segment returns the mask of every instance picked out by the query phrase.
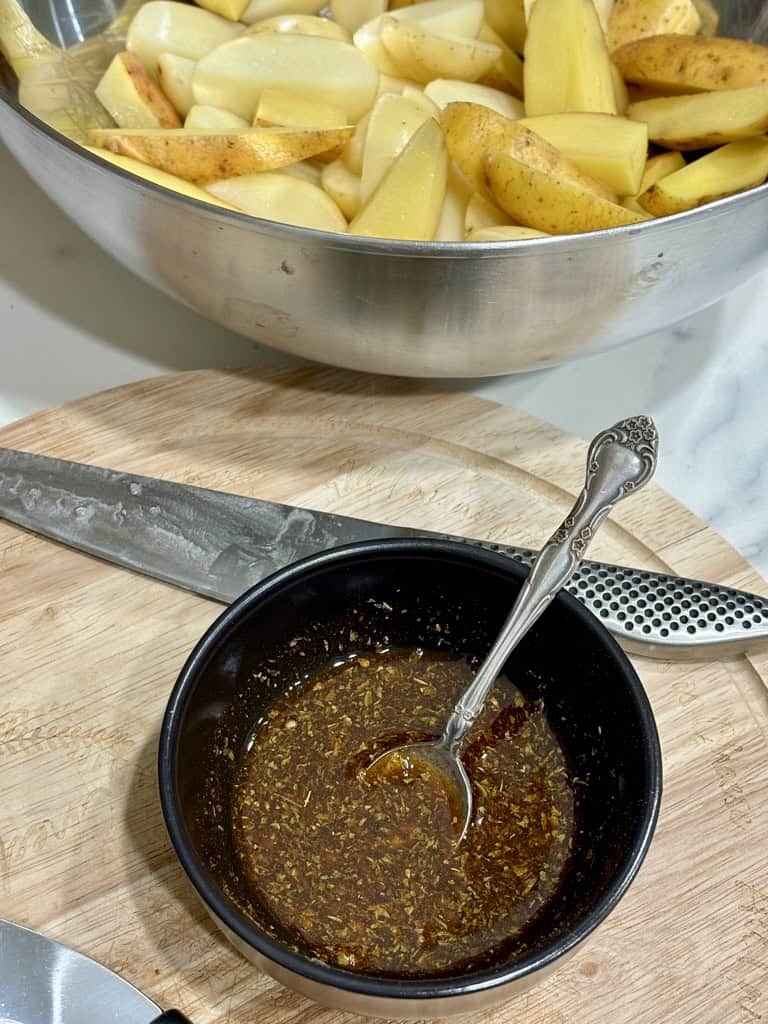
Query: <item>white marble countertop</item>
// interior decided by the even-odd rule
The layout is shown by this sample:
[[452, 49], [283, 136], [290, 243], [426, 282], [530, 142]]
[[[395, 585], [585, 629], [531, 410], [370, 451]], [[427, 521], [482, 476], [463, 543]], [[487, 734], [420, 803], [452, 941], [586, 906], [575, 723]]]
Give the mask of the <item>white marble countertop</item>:
[[[486, 381], [455, 382], [455, 386], [513, 405], [585, 438], [624, 415], [646, 411], [656, 418], [664, 445], [657, 479], [664, 487], [727, 538], [768, 578], [768, 278], [767, 274], [747, 284], [722, 303], [673, 328], [618, 350], [553, 370]], [[3, 190], [0, 244], [0, 424], [90, 392], [153, 375], [206, 366], [234, 367], [285, 363], [287, 359], [212, 324], [140, 282], [102, 252], [60, 213], [0, 146], [0, 180]]]

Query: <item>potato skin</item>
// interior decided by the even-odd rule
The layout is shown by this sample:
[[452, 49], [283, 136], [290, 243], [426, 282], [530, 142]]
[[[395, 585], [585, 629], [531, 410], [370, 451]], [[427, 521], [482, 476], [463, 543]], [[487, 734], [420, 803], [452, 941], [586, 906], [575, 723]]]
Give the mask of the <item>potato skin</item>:
[[749, 87], [768, 83], [768, 47], [738, 39], [667, 34], [649, 37], [627, 44], [614, 51], [612, 57], [626, 81], [638, 85], [668, 90], [669, 93], [723, 90]]
[[339, 147], [351, 136], [353, 128], [319, 130], [259, 128], [237, 133], [205, 132], [184, 129], [153, 131], [94, 130], [90, 134], [90, 144], [136, 159], [195, 184], [202, 185], [223, 178], [245, 175], [279, 168]]
[[450, 155], [478, 193], [489, 199], [490, 195], [485, 174], [485, 158], [488, 153], [504, 152], [515, 156], [523, 162], [550, 172], [556, 172], [558, 176], [600, 196], [609, 201], [616, 201], [616, 194], [610, 188], [584, 174], [554, 147], [532, 131], [489, 108], [473, 103], [460, 102], [448, 104], [442, 111], [440, 119]]
[[518, 224], [550, 234], [572, 234], [644, 222], [646, 217], [585, 190], [557, 176], [527, 165], [507, 153], [498, 152], [488, 155], [486, 162], [486, 171], [495, 201]]

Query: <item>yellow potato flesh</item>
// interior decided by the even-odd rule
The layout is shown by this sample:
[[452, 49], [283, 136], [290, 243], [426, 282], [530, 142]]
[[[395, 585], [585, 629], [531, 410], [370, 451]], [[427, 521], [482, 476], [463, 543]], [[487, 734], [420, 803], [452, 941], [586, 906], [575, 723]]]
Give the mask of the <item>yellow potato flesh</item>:
[[486, 198], [490, 198], [486, 177], [485, 159], [489, 153], [504, 152], [547, 172], [557, 171], [559, 176], [610, 201], [616, 201], [616, 193], [601, 182], [586, 175], [552, 145], [517, 121], [513, 121], [486, 107], [469, 103], [452, 103], [445, 107], [440, 117], [451, 156], [475, 190]]
[[445, 196], [442, 206], [439, 220], [434, 237], [435, 241], [458, 242], [463, 241], [465, 237], [465, 222], [467, 206], [472, 194], [471, 188], [458, 170], [453, 165], [449, 170]]
[[762, 136], [728, 144], [688, 164], [683, 168], [664, 177], [639, 196], [638, 201], [643, 208], [656, 216], [672, 214], [695, 208], [703, 204], [763, 183], [768, 175], [768, 137]]
[[360, 194], [364, 204], [377, 187], [396, 158], [413, 136], [430, 116], [423, 108], [402, 96], [388, 94], [378, 100], [371, 113], [363, 155]]
[[439, 106], [429, 97], [421, 86], [410, 84], [403, 86], [402, 95], [420, 107], [430, 116], [439, 119]]
[[639, 213], [645, 212], [638, 202], [638, 196], [664, 177], [680, 169], [686, 165], [685, 160], [679, 152], [668, 152], [647, 159], [639, 188], [636, 194], [623, 198], [622, 203], [626, 208]]
[[523, 0], [485, 0], [485, 18], [491, 29], [495, 32], [515, 51], [519, 54], [523, 54], [526, 36], [526, 21]]
[[472, 82], [488, 73], [501, 56], [500, 48], [494, 44], [457, 36], [439, 35], [417, 24], [387, 17], [382, 19], [381, 38], [383, 45], [402, 75], [416, 82], [427, 83], [435, 78], [450, 76], [457, 79]]
[[[482, 0], [429, 0], [418, 4], [389, 12], [387, 17], [415, 22], [432, 32], [441, 35], [447, 34], [470, 38], [476, 37], [482, 23], [483, 11]], [[398, 67], [384, 46], [381, 37], [381, 31], [384, 18], [379, 16], [361, 26], [353, 35], [354, 45], [369, 57], [383, 74], [395, 77], [402, 76]]]
[[474, 230], [467, 234], [466, 241], [471, 242], [501, 242], [525, 240], [535, 238], [549, 237], [547, 233], [526, 227], [511, 225], [491, 226]]
[[289, 14], [303, 14], [316, 15], [324, 5], [325, 0], [251, 0], [240, 19], [248, 25], [264, 19]]
[[93, 145], [129, 156], [196, 184], [206, 184], [221, 178], [245, 175], [278, 168], [323, 153], [340, 145], [349, 137], [352, 129], [330, 129], [324, 130], [281, 128], [256, 128], [236, 133], [210, 132], [182, 129], [148, 131], [113, 129], [91, 131], [90, 136]]
[[196, 102], [228, 109], [248, 120], [253, 120], [260, 95], [265, 90], [280, 91], [344, 109], [354, 123], [371, 108], [377, 91], [378, 73], [374, 65], [354, 46], [331, 39], [311, 36], [271, 33], [244, 36], [218, 47], [198, 61], [192, 82]]
[[331, 198], [319, 187], [307, 181], [281, 173], [264, 173], [214, 182], [207, 186], [207, 191], [221, 200], [232, 203], [248, 214], [266, 219], [303, 227], [335, 232], [345, 232], [347, 228], [346, 219]]
[[439, 222], [448, 179], [449, 159], [442, 132], [436, 121], [430, 119], [425, 122], [394, 162], [376, 190], [349, 226], [349, 233], [372, 237], [424, 241], [433, 241]]
[[349, 170], [340, 158], [324, 166], [321, 176], [321, 184], [324, 189], [340, 208], [345, 217], [350, 220], [356, 216], [361, 206], [360, 183], [360, 177]]
[[677, 150], [693, 150], [710, 148], [764, 133], [768, 128], [768, 85], [756, 87], [649, 100], [630, 105], [627, 116], [647, 125], [649, 138], [658, 145]]
[[141, 178], [152, 182], [163, 187], [209, 204], [227, 209], [239, 209], [235, 205], [218, 199], [199, 187], [175, 175], [164, 172], [132, 158], [97, 147], [85, 146], [84, 149], [103, 160], [119, 167]]
[[695, 35], [701, 27], [701, 18], [692, 0], [616, 0], [610, 15], [606, 40], [610, 52], [628, 43], [645, 37], [668, 33]]
[[280, 169], [280, 174], [292, 176], [308, 182], [322, 188], [321, 175], [322, 167], [308, 160], [287, 165]]
[[630, 101], [627, 87], [619, 70], [615, 64], [611, 61], [611, 73], [614, 91], [614, 99], [616, 107], [616, 113], [621, 116], [625, 115], [627, 109]]
[[611, 64], [602, 29], [592, 0], [537, 0], [530, 17], [525, 48], [524, 77], [524, 93], [527, 116], [576, 111], [615, 114], [617, 110]]
[[124, 52], [115, 56], [95, 90], [95, 94], [117, 125], [123, 128], [166, 128], [181, 127], [181, 120], [172, 104], [136, 57], [132, 53]]
[[264, 90], [261, 94], [256, 111], [255, 124], [327, 128], [340, 127], [348, 124], [348, 117], [343, 109], [303, 96], [293, 96], [287, 93], [273, 90]]
[[335, 22], [327, 18], [310, 15], [286, 14], [265, 19], [250, 25], [242, 35], [258, 34], [270, 32], [316, 36], [334, 39], [343, 42], [351, 43], [352, 39], [351, 33]]
[[768, 83], [768, 47], [737, 39], [666, 34], [638, 40], [613, 51], [613, 59], [627, 82], [660, 90], [668, 94], [744, 88]]
[[666, 176], [686, 166], [686, 161], [679, 152], [670, 152], [656, 155], [647, 160], [640, 186], [639, 192], [643, 192]]
[[523, 62], [515, 51], [495, 32], [484, 22], [477, 37], [480, 41], [496, 44], [501, 52], [498, 60], [494, 65], [479, 81], [483, 84], [511, 94], [517, 97], [523, 97]]
[[244, 13], [250, 0], [196, 0], [196, 3], [201, 7], [234, 22], [238, 21]]
[[158, 80], [164, 93], [182, 117], [186, 117], [195, 102], [192, 90], [192, 81], [195, 65], [195, 61], [173, 54], [163, 53], [158, 56]]
[[362, 175], [363, 157], [371, 115], [370, 111], [358, 123], [349, 141], [346, 145], [342, 154], [342, 159], [349, 170], [358, 176]]
[[467, 205], [464, 226], [466, 235], [485, 228], [509, 225], [510, 219], [508, 215], [478, 193], [473, 193]]
[[342, 26], [352, 34], [364, 24], [376, 18], [385, 12], [387, 8], [387, 0], [331, 0], [330, 8], [333, 21]]
[[548, 173], [525, 164], [506, 153], [495, 153], [488, 156], [486, 163], [487, 174], [495, 201], [518, 224], [551, 234], [570, 234], [605, 229], [642, 222], [645, 217], [585, 190], [553, 173]]
[[469, 102], [488, 107], [513, 120], [523, 117], [524, 109], [522, 102], [504, 92], [475, 83], [446, 79], [434, 79], [424, 89], [425, 95], [441, 109], [453, 102]]
[[570, 113], [549, 115], [525, 119], [520, 122], [546, 140], [569, 158], [584, 173], [603, 182], [620, 196], [633, 195], [638, 192], [646, 161], [649, 134], [642, 123], [628, 119], [604, 114]]
[[151, 74], [156, 75], [160, 53], [170, 53], [193, 60], [197, 60], [219, 45], [234, 38], [242, 32], [243, 26], [232, 22], [209, 11], [173, 0], [151, 0], [139, 9], [128, 30], [125, 47], [137, 56]]
[[247, 130], [251, 127], [248, 122], [226, 110], [209, 106], [199, 105], [192, 105], [185, 119], [184, 126], [188, 130], [229, 132]]

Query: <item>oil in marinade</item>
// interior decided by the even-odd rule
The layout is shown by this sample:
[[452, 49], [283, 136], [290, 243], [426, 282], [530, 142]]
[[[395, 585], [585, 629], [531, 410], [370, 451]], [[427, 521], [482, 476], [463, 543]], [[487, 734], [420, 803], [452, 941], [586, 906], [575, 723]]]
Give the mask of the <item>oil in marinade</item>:
[[409, 786], [368, 778], [364, 770], [378, 751], [398, 743], [438, 736], [456, 698], [473, 676], [468, 661], [442, 652], [396, 651], [360, 653], [324, 671], [279, 700], [252, 733], [236, 770], [232, 806], [232, 832], [239, 864], [258, 900], [297, 946], [337, 966], [374, 973], [417, 976], [492, 964], [554, 892], [572, 846], [573, 796], [564, 755], [539, 701], [528, 701], [507, 681], [498, 681], [464, 745], [462, 756], [473, 787], [474, 815], [466, 839], [457, 845], [452, 805], [441, 782], [432, 773], [420, 774]]

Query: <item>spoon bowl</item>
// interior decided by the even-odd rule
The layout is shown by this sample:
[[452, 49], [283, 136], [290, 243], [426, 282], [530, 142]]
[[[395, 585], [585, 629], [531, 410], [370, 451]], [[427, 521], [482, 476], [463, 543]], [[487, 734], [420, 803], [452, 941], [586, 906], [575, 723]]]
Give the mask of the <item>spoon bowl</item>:
[[481, 710], [493, 684], [513, 650], [576, 571], [592, 539], [617, 502], [643, 487], [654, 475], [658, 453], [658, 433], [652, 419], [647, 416], [636, 416], [621, 421], [596, 435], [589, 448], [585, 483], [572, 509], [538, 554], [508, 617], [489, 653], [472, 681], [458, 700], [442, 734], [437, 740], [401, 745], [384, 751], [373, 760], [365, 772], [371, 780], [384, 776], [390, 781], [411, 782], [419, 773], [418, 765], [437, 775], [455, 805], [452, 809], [459, 843], [465, 837], [471, 823], [473, 811], [472, 786], [459, 756], [462, 743]]

